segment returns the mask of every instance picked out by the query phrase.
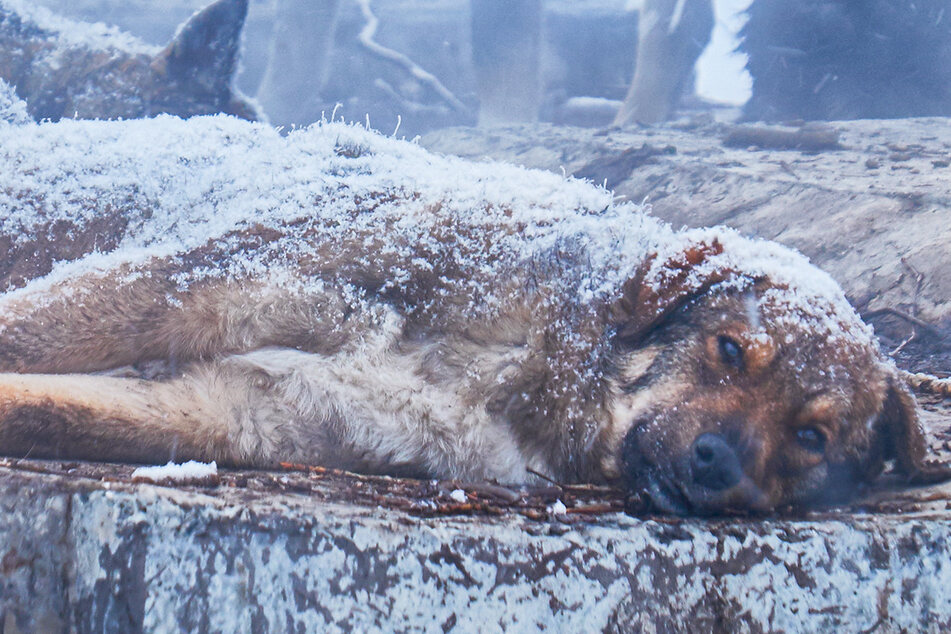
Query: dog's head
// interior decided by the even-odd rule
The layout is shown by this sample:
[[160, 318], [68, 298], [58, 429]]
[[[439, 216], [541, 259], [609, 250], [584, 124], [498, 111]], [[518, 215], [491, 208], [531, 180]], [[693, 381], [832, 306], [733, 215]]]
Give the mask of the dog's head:
[[870, 331], [847, 302], [838, 286], [799, 255], [770, 243], [750, 241], [728, 234], [725, 242], [709, 237], [689, 241], [668, 254], [658, 254], [626, 285], [615, 311], [614, 375], [609, 406], [618, 454], [618, 474], [634, 489], [646, 493], [657, 508], [667, 512], [704, 514], [770, 510], [782, 505], [841, 500], [882, 471], [886, 462], [894, 459], [897, 470], [914, 478], [922, 472], [925, 447], [914, 398], [882, 353]]

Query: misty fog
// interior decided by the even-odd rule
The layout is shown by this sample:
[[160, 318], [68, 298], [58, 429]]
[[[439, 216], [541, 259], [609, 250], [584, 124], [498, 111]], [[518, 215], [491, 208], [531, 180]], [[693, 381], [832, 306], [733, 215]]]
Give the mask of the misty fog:
[[[598, 126], [622, 122], [618, 112], [634, 77], [638, 53], [647, 59], [655, 77], [643, 77], [638, 99], [660, 105], [639, 117], [644, 122], [704, 111], [717, 119], [832, 119], [942, 114], [949, 110], [947, 80], [951, 41], [943, 0], [856, 3], [834, 0], [789, 3], [772, 0], [749, 0], [716, 0], [711, 9], [707, 0], [394, 0], [251, 0], [244, 31], [238, 88], [257, 99], [275, 125], [306, 125], [337, 110], [337, 115], [392, 133], [399, 121], [401, 133], [409, 136], [449, 125], [510, 123], [535, 120]], [[164, 45], [203, 0], [43, 0], [43, 4], [67, 17], [116, 25], [154, 45]], [[662, 15], [666, 31], [686, 45], [683, 53], [668, 49], [638, 49], [650, 11], [673, 12], [676, 21]], [[692, 10], [700, 18], [689, 24]]]

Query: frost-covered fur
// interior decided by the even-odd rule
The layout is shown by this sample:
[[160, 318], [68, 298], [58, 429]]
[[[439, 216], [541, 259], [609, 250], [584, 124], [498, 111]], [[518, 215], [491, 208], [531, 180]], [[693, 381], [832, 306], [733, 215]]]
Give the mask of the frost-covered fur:
[[68, 118], [97, 119], [135, 118], [167, 113], [184, 117], [222, 112], [250, 119], [260, 119], [256, 106], [233, 87], [241, 32], [247, 11], [247, 0], [216, 0], [180, 27], [174, 39], [163, 49], [150, 46], [129, 35], [102, 24], [89, 24], [65, 20], [27, 0], [0, 0], [0, 79], [9, 83], [26, 103], [30, 115], [36, 120]]
[[[268, 127], [225, 117], [160, 119], [0, 126], [0, 285], [0, 431], [3, 452], [162, 463], [173, 457], [261, 467], [288, 460], [376, 472], [523, 482], [531, 479], [529, 468], [557, 479], [619, 482], [647, 493], [663, 510], [706, 512], [760, 508], [812, 498], [836, 484], [847, 490], [876, 475], [891, 457], [909, 474], [919, 473], [924, 452], [913, 401], [834, 282], [793, 251], [722, 229], [677, 232], [592, 185], [543, 172], [435, 156], [414, 145], [341, 124], [324, 124], [282, 136]], [[711, 434], [719, 439], [720, 464], [694, 464]]]

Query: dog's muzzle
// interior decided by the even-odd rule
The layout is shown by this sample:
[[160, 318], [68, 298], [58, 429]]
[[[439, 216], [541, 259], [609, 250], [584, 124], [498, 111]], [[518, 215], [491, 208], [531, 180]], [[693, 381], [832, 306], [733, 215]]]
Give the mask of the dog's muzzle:
[[755, 512], [768, 509], [767, 501], [759, 487], [745, 474], [739, 449], [724, 435], [714, 432], [700, 433], [678, 459], [666, 464], [648, 462], [640, 450], [640, 436], [635, 429], [625, 439], [622, 457], [629, 488], [647, 495], [654, 509], [666, 513], [681, 515], [712, 515]]
[[733, 487], [742, 479], [743, 470], [736, 452], [723, 436], [713, 433], [703, 433], [696, 438], [691, 448], [690, 463], [690, 469], [694, 483], [701, 487], [715, 491], [721, 491]]

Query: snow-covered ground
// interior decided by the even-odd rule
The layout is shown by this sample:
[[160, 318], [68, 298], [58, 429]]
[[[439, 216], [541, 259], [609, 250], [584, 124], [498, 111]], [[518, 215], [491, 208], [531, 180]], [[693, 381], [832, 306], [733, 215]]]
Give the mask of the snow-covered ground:
[[191, 460], [184, 463], [178, 463], [170, 462], [165, 465], [140, 467], [135, 469], [130, 476], [134, 480], [145, 480], [157, 483], [168, 481], [181, 483], [217, 477], [217, 466], [216, 462], [206, 463]]

